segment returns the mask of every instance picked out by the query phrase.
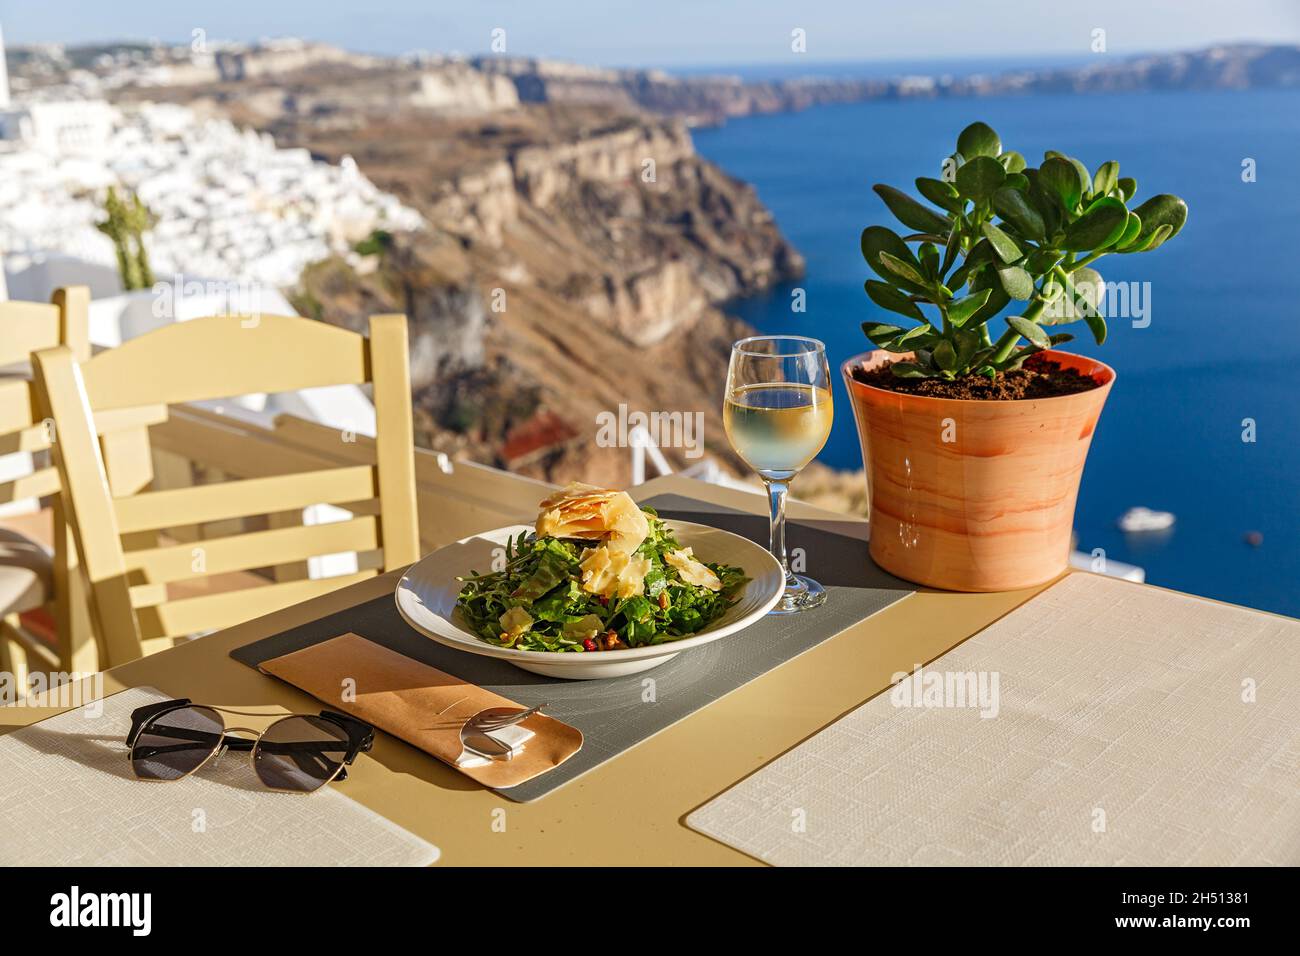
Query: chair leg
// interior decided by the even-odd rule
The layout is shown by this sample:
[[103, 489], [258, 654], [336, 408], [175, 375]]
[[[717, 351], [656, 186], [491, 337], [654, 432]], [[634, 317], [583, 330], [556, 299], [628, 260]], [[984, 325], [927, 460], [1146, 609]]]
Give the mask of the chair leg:
[[26, 649], [15, 636], [19, 623], [18, 614], [6, 615], [0, 625], [0, 671], [12, 675], [13, 686], [18, 693], [25, 694], [28, 680], [28, 657]]
[[66, 671], [83, 674], [96, 672], [101, 669], [99, 649], [92, 630], [88, 602], [89, 597], [79, 564], [75, 541], [61, 502], [56, 501], [54, 507], [55, 554], [54, 559], [54, 613], [59, 662]]
[[59, 615], [66, 623], [68, 638], [68, 653], [61, 661], [68, 671], [81, 674], [95, 673], [101, 670], [99, 647], [95, 641], [90, 619], [87, 590], [82, 575], [78, 572], [70, 575], [65, 593], [68, 606], [67, 615]]

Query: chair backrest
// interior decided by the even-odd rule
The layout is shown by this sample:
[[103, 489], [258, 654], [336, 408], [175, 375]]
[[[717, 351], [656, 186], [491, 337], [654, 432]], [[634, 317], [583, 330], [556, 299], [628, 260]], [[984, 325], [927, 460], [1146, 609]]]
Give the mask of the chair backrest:
[[77, 579], [76, 556], [66, 524], [57, 471], [53, 465], [36, 466], [35, 459], [50, 448], [51, 432], [32, 384], [24, 370], [9, 367], [28, 362], [33, 352], [64, 345], [81, 361], [89, 357], [88, 318], [90, 294], [85, 286], [56, 289], [49, 304], [14, 300], [0, 301], [0, 369], [0, 421], [0, 510], [31, 499], [53, 498], [54, 612], [57, 643], [47, 664], [64, 671], [97, 670], [95, 650], [86, 627], [82, 593]]
[[[229, 626], [416, 559], [418, 544], [406, 319], [400, 315], [372, 316], [369, 337], [301, 317], [226, 315], [167, 325], [78, 364], [66, 347], [40, 352], [34, 358], [35, 381], [59, 437], [54, 448], [71, 522], [90, 585], [92, 619], [108, 666], [131, 660], [183, 636]], [[249, 394], [371, 382], [378, 426], [374, 463], [160, 490], [110, 488], [93, 425], [102, 414]], [[166, 586], [206, 577], [300, 563], [311, 556], [356, 551], [362, 570], [355, 574], [316, 580], [290, 580], [172, 599]], [[141, 548], [139, 535], [262, 515], [283, 516], [317, 504], [337, 505], [354, 514], [351, 519], [328, 524], [280, 526], [194, 541], [159, 540]]]
[[[28, 362], [33, 352], [62, 345], [68, 346], [81, 361], [89, 357], [88, 330], [89, 291], [83, 286], [56, 290], [51, 304], [12, 300], [0, 301], [0, 368]], [[15, 471], [14, 458], [47, 450], [50, 444], [48, 431], [38, 410], [33, 390], [26, 373], [0, 374], [0, 459], [8, 456], [6, 472]], [[30, 498], [39, 498], [57, 493], [59, 488], [56, 470], [52, 467], [35, 470], [21, 468], [26, 474], [6, 474], [0, 478], [0, 506]]]

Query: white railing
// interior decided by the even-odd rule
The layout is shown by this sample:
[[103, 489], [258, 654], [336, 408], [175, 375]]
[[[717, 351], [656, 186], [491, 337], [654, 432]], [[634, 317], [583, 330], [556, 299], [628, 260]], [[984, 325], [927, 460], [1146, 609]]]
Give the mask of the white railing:
[[636, 425], [628, 431], [628, 444], [631, 449], [631, 485], [643, 484], [647, 479], [646, 473], [647, 461], [654, 466], [657, 476], [676, 474], [718, 485], [749, 491], [759, 490], [757, 484], [743, 481], [731, 477], [714, 460], [706, 459], [676, 471], [664, 455], [648, 430], [642, 425]]

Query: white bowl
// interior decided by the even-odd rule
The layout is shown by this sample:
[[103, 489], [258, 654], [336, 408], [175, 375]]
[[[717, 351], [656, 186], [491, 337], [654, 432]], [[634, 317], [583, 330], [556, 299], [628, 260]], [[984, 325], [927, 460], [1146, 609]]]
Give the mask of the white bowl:
[[671, 520], [665, 522], [683, 547], [693, 547], [695, 556], [703, 561], [738, 566], [751, 578], [734, 604], [705, 630], [677, 641], [640, 647], [597, 652], [541, 652], [494, 646], [481, 640], [469, 629], [455, 603], [462, 584], [456, 579], [473, 569], [486, 574], [508, 540], [533, 529], [524, 525], [513, 525], [476, 535], [436, 550], [410, 567], [397, 586], [395, 597], [400, 614], [412, 627], [445, 646], [479, 655], [503, 659], [527, 671], [550, 677], [573, 679], [611, 678], [639, 672], [660, 665], [681, 652], [738, 632], [766, 614], [778, 601], [785, 585], [780, 565], [767, 550], [740, 536], [703, 525]]

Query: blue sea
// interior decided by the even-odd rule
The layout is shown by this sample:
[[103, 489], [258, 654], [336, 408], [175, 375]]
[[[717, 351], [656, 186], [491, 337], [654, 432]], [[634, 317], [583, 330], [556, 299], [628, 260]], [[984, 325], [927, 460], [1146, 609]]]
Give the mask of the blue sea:
[[[859, 327], [867, 319], [894, 321], [866, 298], [861, 285], [870, 274], [858, 250], [861, 229], [876, 222], [900, 229], [869, 187], [878, 181], [908, 189], [917, 175], [936, 176], [960, 129], [977, 118], [994, 125], [1005, 144], [1037, 163], [1045, 149], [1059, 149], [1095, 166], [1112, 158], [1139, 183], [1138, 200], [1158, 192], [1176, 192], [1190, 204], [1189, 223], [1177, 238], [1152, 254], [1105, 257], [1096, 264], [1105, 280], [1150, 283], [1149, 326], [1137, 328], [1132, 319], [1113, 319], [1107, 344], [1098, 348], [1080, 323], [1069, 349], [1097, 356], [1116, 369], [1118, 377], [1095, 435], [1080, 492], [1076, 522], [1080, 548], [1143, 566], [1153, 584], [1300, 617], [1300, 307], [1297, 303], [1300, 249], [1300, 91], [1250, 91], [887, 101], [819, 107], [804, 112], [746, 118], [694, 133], [698, 152], [755, 186], [787, 237], [807, 258], [806, 312], [792, 312], [791, 285], [728, 308], [762, 331], [806, 334], [825, 340], [834, 364], [869, 347]], [[820, 460], [836, 468], [860, 468], [862, 463], [852, 416], [837, 380], [837, 421]], [[1137, 504], [1176, 514], [1174, 529], [1158, 535], [1124, 535], [1115, 519]], [[1255, 182], [1243, 182], [1243, 162], [1253, 159]], [[1258, 548], [1245, 542], [1249, 531], [1263, 534]], [[1255, 441], [1242, 440], [1250, 419]]]

